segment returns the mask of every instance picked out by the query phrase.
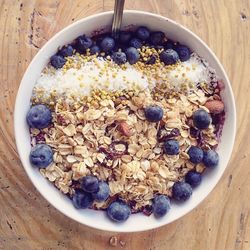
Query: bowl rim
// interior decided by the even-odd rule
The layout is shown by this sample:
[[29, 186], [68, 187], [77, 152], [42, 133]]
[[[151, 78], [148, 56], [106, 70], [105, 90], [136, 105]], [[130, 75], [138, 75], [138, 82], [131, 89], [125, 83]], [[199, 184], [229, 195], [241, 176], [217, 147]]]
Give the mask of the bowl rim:
[[95, 229], [108, 231], [113, 232], [139, 232], [159, 228], [171, 223], [175, 221], [185, 215], [189, 213], [201, 203], [213, 190], [220, 180], [225, 171], [231, 156], [235, 140], [236, 128], [236, 108], [235, 101], [231, 85], [228, 77], [222, 65], [217, 57], [214, 53], [204, 41], [198, 36], [189, 29], [173, 20], [163, 16], [159, 14], [156, 14], [144, 11], [134, 10], [124, 10], [124, 13], [129, 14], [140, 15], [144, 15], [151, 16], [155, 18], [160, 19], [167, 21], [173, 25], [178, 26], [196, 39], [200, 43], [204, 46], [218, 65], [226, 81], [229, 92], [230, 98], [232, 102], [232, 110], [229, 111], [232, 113], [232, 122], [231, 126], [232, 130], [232, 142], [229, 146], [229, 156], [225, 164], [225, 168], [221, 173], [217, 181], [212, 188], [208, 194], [201, 199], [187, 212], [182, 213], [177, 217], [171, 220], [166, 223], [159, 223], [159, 226], [151, 225], [149, 222], [149, 225], [144, 225], [143, 228], [139, 227], [133, 228], [129, 230], [122, 227], [117, 227], [115, 231], [106, 227], [107, 226], [100, 225], [96, 226], [87, 222], [83, 222], [78, 220], [72, 215], [66, 212], [57, 205], [49, 200], [45, 194], [36, 183], [35, 179], [30, 172], [29, 168], [23, 163], [25, 162], [24, 157], [21, 153], [21, 149], [22, 145], [20, 141], [17, 140], [19, 131], [18, 130], [17, 112], [18, 108], [18, 100], [22, 97], [20, 93], [22, 92], [21, 89], [24, 88], [24, 79], [28, 74], [30, 70], [32, 63], [35, 59], [39, 57], [42, 52], [46, 48], [47, 44], [51, 43], [59, 37], [64, 32], [79, 24], [98, 17], [111, 15], [114, 11], [109, 11], [103, 12], [86, 17], [83, 18], [65, 27], [53, 36], [44, 44], [33, 58], [26, 69], [19, 86], [15, 101], [14, 116], [14, 132], [16, 145], [19, 156], [23, 167], [28, 176], [32, 183], [42, 196], [51, 204], [64, 215], [73, 220], [84, 225]]

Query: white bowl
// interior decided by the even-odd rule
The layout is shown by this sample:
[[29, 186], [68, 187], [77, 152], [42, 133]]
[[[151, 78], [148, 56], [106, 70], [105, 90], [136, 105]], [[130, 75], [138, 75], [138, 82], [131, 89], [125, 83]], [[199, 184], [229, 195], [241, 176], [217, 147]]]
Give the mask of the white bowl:
[[201, 56], [205, 58], [216, 71], [218, 76], [225, 82], [225, 89], [222, 94], [226, 109], [226, 117], [220, 144], [219, 143], [218, 151], [220, 158], [220, 163], [218, 167], [212, 171], [205, 173], [202, 184], [194, 190], [192, 197], [184, 203], [180, 204], [173, 203], [170, 212], [164, 217], [160, 219], [156, 219], [153, 215], [148, 217], [140, 213], [133, 215], [125, 222], [120, 224], [110, 221], [107, 217], [105, 212], [92, 210], [88, 209], [84, 210], [79, 210], [75, 209], [68, 198], [60, 192], [40, 174], [38, 170], [33, 168], [29, 161], [29, 153], [31, 149], [29, 130], [26, 121], [26, 115], [30, 106], [30, 99], [33, 87], [42, 70], [46, 65], [50, 57], [56, 52], [58, 47], [70, 43], [73, 39], [82, 34], [90, 34], [95, 30], [102, 28], [110, 28], [112, 20], [112, 12], [107, 12], [91, 16], [78, 21], [65, 28], [48, 41], [40, 50], [33, 59], [26, 71], [21, 82], [16, 99], [14, 118], [16, 145], [23, 165], [31, 181], [47, 201], [64, 214], [78, 222], [101, 230], [123, 232], [131, 232], [147, 230], [159, 227], [170, 223], [191, 211], [194, 208], [209, 194], [218, 182], [222, 175], [229, 161], [234, 142], [236, 127], [236, 112], [234, 99], [229, 80], [222, 66], [214, 54], [202, 40], [189, 30], [174, 21], [158, 15], [139, 11], [125, 11], [123, 19], [123, 27], [131, 24], [138, 25], [144, 25], [148, 27], [152, 30], [161, 30], [167, 34], [167, 37], [185, 44], [195, 51]]

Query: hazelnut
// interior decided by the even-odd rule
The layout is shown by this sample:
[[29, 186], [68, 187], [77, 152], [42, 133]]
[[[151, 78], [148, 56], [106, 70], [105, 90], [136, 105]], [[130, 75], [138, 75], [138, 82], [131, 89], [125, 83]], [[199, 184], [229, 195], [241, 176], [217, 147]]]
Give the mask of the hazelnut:
[[205, 107], [210, 111], [210, 113], [214, 114], [218, 114], [222, 112], [223, 112], [224, 108], [224, 103], [222, 101], [218, 100], [210, 100], [212, 101], [208, 101], [205, 103]]

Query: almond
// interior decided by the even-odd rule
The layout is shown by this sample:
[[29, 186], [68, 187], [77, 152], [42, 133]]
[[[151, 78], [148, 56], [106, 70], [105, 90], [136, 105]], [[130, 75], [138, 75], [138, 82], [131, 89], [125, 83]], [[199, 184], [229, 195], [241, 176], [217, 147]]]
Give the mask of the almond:
[[222, 112], [224, 109], [224, 103], [222, 101], [218, 100], [210, 100], [212, 101], [208, 101], [205, 103], [205, 107], [210, 111], [210, 113], [214, 114], [218, 114]]
[[132, 135], [131, 130], [129, 126], [126, 122], [120, 122], [118, 128], [120, 132], [124, 135], [128, 137]]

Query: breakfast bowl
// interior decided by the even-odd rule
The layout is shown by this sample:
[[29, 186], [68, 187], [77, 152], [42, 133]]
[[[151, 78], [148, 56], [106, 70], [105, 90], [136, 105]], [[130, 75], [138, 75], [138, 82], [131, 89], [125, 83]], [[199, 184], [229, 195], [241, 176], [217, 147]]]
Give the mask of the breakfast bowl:
[[41, 175], [38, 169], [33, 167], [30, 161], [31, 141], [30, 132], [26, 118], [31, 106], [31, 100], [33, 88], [41, 73], [55, 53], [65, 45], [70, 43], [77, 37], [83, 34], [90, 35], [110, 30], [113, 16], [113, 12], [106, 12], [94, 15], [80, 20], [70, 25], [59, 32], [46, 43], [32, 60], [24, 75], [19, 88], [16, 99], [14, 118], [15, 134], [16, 144], [20, 158], [26, 172], [33, 184], [46, 200], [62, 213], [75, 221], [94, 228], [107, 231], [124, 232], [131, 232], [142, 231], [156, 228], [171, 223], [189, 212], [196, 207], [206, 198], [216, 185], [226, 169], [233, 147], [236, 128], [236, 114], [234, 98], [229, 80], [221, 64], [215, 55], [207, 45], [198, 37], [188, 29], [173, 21], [160, 15], [139, 11], [125, 11], [123, 17], [122, 26], [128, 29], [132, 27], [145, 26], [154, 31], [161, 29], [171, 40], [176, 41], [189, 47], [191, 51], [194, 51], [210, 65], [216, 72], [216, 77], [224, 84], [220, 94], [225, 107], [224, 110], [224, 116], [223, 127], [216, 150], [220, 159], [217, 168], [206, 170], [203, 176], [203, 181], [201, 185], [193, 190], [193, 195], [183, 203], [176, 201], [171, 201], [171, 208], [164, 217], [158, 218], [152, 215], [146, 216], [142, 213], [135, 213], [131, 215], [129, 219], [121, 223], [116, 223], [110, 220], [104, 211], [89, 209], [77, 209], [72, 205], [72, 201], [63, 193], [56, 189], [54, 185]]

